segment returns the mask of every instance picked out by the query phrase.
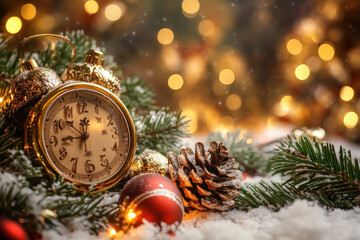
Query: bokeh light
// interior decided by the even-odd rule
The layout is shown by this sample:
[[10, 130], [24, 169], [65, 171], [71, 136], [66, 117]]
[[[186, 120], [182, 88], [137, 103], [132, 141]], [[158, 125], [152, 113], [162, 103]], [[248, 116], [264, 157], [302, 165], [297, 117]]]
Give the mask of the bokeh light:
[[310, 71], [309, 67], [305, 64], [300, 64], [300, 65], [296, 67], [295, 74], [296, 77], [300, 80], [305, 80], [309, 77], [310, 73]]
[[300, 41], [296, 39], [290, 39], [287, 43], [287, 50], [288, 50], [290, 54], [295, 55], [297, 55], [301, 53], [302, 49], [302, 45]]
[[14, 34], [18, 33], [21, 30], [22, 26], [22, 22], [20, 18], [15, 16], [11, 17], [6, 21], [6, 29], [9, 33]]
[[33, 4], [29, 3], [24, 5], [23, 6], [21, 9], [21, 15], [24, 19], [29, 20], [33, 19], [36, 15], [36, 8]]
[[215, 31], [215, 26], [213, 22], [209, 20], [205, 19], [200, 22], [198, 26], [198, 30], [201, 35], [205, 37], [209, 37], [213, 35]]
[[118, 5], [114, 4], [110, 4], [106, 7], [105, 12], [105, 16], [108, 20], [112, 21], [116, 21], [119, 20], [122, 15], [122, 13], [121, 9]]
[[235, 75], [233, 71], [229, 69], [224, 69], [220, 72], [219, 77], [220, 82], [226, 85], [228, 85], [233, 83], [235, 79]]
[[99, 7], [98, 3], [94, 0], [89, 0], [85, 2], [84, 7], [85, 11], [89, 14], [94, 14], [98, 12]]
[[170, 44], [173, 40], [174, 38], [174, 34], [172, 30], [168, 28], [163, 28], [161, 29], [160, 29], [157, 35], [157, 38], [160, 44], [165, 45], [166, 45]]
[[343, 122], [345, 127], [350, 129], [355, 127], [357, 125], [358, 121], [358, 115], [354, 112], [350, 111], [352, 112], [347, 112], [344, 117]]
[[340, 94], [339, 92], [340, 98], [344, 101], [350, 101], [354, 96], [354, 91], [352, 87], [348, 86], [343, 86], [340, 90]]
[[168, 80], [168, 85], [172, 90], [176, 90], [180, 89], [183, 85], [183, 81], [184, 83], [182, 76], [178, 74], [174, 74], [170, 76]]
[[318, 53], [320, 58], [325, 61], [329, 61], [329, 60], [333, 59], [333, 58], [335, 54], [335, 50], [333, 46], [327, 43], [321, 44], [318, 50]]
[[197, 130], [198, 126], [198, 120], [197, 113], [195, 111], [191, 110], [185, 110], [181, 113], [186, 117], [186, 120], [191, 120], [188, 124], [188, 130], [190, 134], [194, 133]]
[[200, 4], [198, 0], [183, 0], [182, 4], [182, 8], [185, 13], [190, 15], [194, 15], [195, 14], [199, 11], [200, 7]]
[[231, 110], [236, 110], [240, 108], [242, 102], [241, 101], [241, 97], [236, 94], [229, 94], [226, 100], [226, 107]]

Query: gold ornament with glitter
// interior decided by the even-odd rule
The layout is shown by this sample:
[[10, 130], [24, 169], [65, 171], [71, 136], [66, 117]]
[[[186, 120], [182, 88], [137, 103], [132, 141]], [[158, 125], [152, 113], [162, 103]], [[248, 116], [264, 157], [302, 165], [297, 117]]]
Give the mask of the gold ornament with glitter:
[[326, 135], [326, 133], [324, 129], [320, 127], [315, 128], [311, 128], [309, 129], [305, 127], [301, 127], [303, 128], [298, 128], [293, 130], [292, 133], [292, 135], [294, 135], [296, 139], [300, 139], [301, 136], [307, 136], [312, 142], [313, 138], [314, 138], [318, 140], [319, 141], [323, 141]]
[[114, 74], [111, 70], [103, 66], [103, 62], [104, 60], [102, 52], [91, 49], [86, 54], [84, 62], [76, 64], [71, 68], [66, 69], [66, 70], [61, 78], [65, 81], [71, 80], [88, 82], [95, 83], [107, 88], [116, 95], [120, 97], [120, 81]]
[[160, 153], [156, 151], [150, 150], [146, 150], [136, 158], [133, 162], [130, 168], [129, 172], [131, 177], [134, 177], [143, 173], [156, 173], [161, 175], [165, 175], [168, 171], [168, 159]]

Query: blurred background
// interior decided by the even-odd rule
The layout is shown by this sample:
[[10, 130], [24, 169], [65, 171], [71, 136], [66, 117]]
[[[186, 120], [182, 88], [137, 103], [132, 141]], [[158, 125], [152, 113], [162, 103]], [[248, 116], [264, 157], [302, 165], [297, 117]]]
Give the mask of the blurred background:
[[237, 128], [259, 131], [286, 126], [297, 127], [323, 127], [328, 134], [341, 136], [355, 142], [360, 142], [360, 127], [358, 121], [360, 110], [360, 16], [360, 1], [356, 0], [178, 0], [169, 1], [163, 0], [62, 0], [12, 1], [0, 0], [0, 11], [1, 33], [12, 35], [15, 48], [23, 37], [40, 33], [58, 33], [80, 29], [103, 45], [121, 66], [124, 75], [139, 75], [154, 88], [158, 105], [168, 106], [173, 110], [183, 109], [186, 116], [191, 119], [190, 133], [201, 134], [216, 130], [228, 131]]

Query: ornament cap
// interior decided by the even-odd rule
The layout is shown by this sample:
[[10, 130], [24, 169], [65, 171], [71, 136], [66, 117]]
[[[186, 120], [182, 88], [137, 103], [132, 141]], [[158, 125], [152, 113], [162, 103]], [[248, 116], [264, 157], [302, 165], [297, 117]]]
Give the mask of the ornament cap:
[[84, 62], [87, 63], [91, 64], [100, 65], [102, 66], [104, 61], [103, 54], [101, 51], [97, 51], [92, 49], [90, 49], [87, 53], [85, 57], [85, 58]]
[[36, 59], [28, 59], [30, 60], [26, 60], [25, 63], [24, 61], [20, 67], [20, 71], [22, 72], [26, 71], [30, 71], [36, 68], [38, 68], [38, 65], [36, 61], [34, 60]]

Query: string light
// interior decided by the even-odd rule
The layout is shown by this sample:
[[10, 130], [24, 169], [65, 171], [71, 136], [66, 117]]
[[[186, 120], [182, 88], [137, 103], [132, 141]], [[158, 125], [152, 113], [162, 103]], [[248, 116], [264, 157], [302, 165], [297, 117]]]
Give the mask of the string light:
[[20, 18], [15, 16], [11, 17], [6, 21], [6, 30], [11, 34], [15, 34], [19, 32], [21, 30], [22, 26], [22, 22]]
[[345, 127], [350, 129], [355, 127], [357, 125], [358, 121], [358, 115], [354, 112], [350, 111], [352, 112], [347, 112], [344, 117], [343, 122]]
[[183, 81], [184, 83], [182, 76], [178, 74], [174, 74], [170, 76], [168, 80], [168, 85], [172, 90], [176, 90], [180, 89], [183, 85]]
[[89, 14], [94, 14], [98, 12], [99, 7], [98, 3], [94, 0], [89, 0], [84, 3], [84, 7], [85, 11]]
[[21, 15], [24, 19], [29, 20], [33, 19], [36, 15], [36, 8], [33, 4], [29, 3], [24, 5], [23, 5], [21, 9]]
[[209, 37], [213, 35], [215, 31], [215, 26], [213, 22], [205, 19], [200, 22], [198, 26], [198, 30], [201, 35], [205, 37]]
[[122, 16], [122, 12], [120, 7], [118, 5], [114, 4], [110, 4], [106, 7], [105, 12], [105, 16], [108, 20], [113, 21], [117, 21]]
[[349, 86], [343, 86], [341, 89], [339, 94], [341, 99], [344, 101], [349, 101], [353, 98], [354, 94], [354, 89]]
[[232, 94], [228, 95], [228, 96], [226, 100], [226, 107], [231, 110], [236, 110], [240, 108], [242, 101], [241, 103], [241, 99], [240, 96], [239, 96], [235, 94]]
[[182, 5], [182, 9], [185, 14], [186, 17], [192, 17], [197, 14], [200, 8], [200, 4], [198, 0], [183, 0]]
[[305, 64], [301, 64], [298, 66], [297, 67], [295, 71], [295, 76], [300, 80], [305, 80], [309, 77], [310, 73], [310, 71], [309, 67]]
[[288, 50], [290, 54], [295, 55], [297, 55], [301, 53], [302, 49], [302, 45], [300, 41], [296, 39], [290, 39], [287, 43], [287, 50]]
[[325, 43], [321, 45], [320, 46], [318, 49], [318, 53], [320, 58], [325, 61], [329, 61], [329, 60], [333, 59], [335, 52], [335, 50], [333, 46], [327, 43]]
[[158, 33], [157, 38], [160, 44], [164, 45], [168, 45], [169, 44], [173, 41], [174, 37], [174, 34], [172, 30], [168, 28], [161, 28]]
[[220, 72], [219, 77], [220, 82], [226, 85], [228, 85], [233, 83], [235, 79], [235, 75], [233, 71], [229, 69], [224, 69]]

